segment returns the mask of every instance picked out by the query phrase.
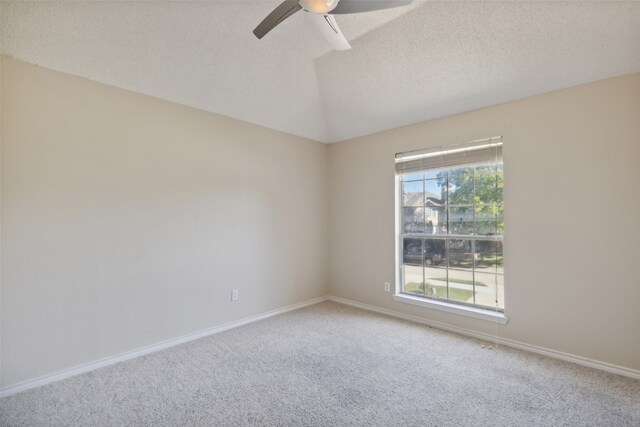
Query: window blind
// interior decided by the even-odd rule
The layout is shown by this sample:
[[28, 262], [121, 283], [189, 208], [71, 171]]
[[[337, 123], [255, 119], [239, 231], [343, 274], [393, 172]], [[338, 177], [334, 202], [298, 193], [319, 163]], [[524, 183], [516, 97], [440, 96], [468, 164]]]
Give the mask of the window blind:
[[450, 168], [458, 166], [468, 166], [476, 164], [484, 164], [502, 161], [502, 137], [493, 137], [463, 144], [446, 147], [440, 147], [432, 149], [407, 152], [395, 154], [395, 165], [396, 173], [400, 174], [423, 171], [423, 170], [439, 168]]

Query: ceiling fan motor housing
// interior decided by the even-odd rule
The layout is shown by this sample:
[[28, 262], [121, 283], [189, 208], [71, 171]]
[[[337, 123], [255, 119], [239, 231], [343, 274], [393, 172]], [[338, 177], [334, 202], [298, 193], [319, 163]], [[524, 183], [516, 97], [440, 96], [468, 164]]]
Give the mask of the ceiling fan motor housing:
[[338, 4], [339, 0], [298, 0], [301, 7], [306, 11], [316, 14], [326, 14], [333, 10]]

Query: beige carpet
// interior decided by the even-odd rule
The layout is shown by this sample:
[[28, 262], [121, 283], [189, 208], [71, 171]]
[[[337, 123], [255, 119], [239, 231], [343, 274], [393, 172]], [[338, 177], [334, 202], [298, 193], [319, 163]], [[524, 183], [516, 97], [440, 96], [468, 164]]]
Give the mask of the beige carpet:
[[72, 425], [77, 426], [173, 426], [177, 425], [232, 426], [262, 425], [297, 426], [640, 426], [640, 381], [627, 378], [503, 347], [491, 350], [481, 347], [482, 342], [330, 302], [326, 302], [156, 353], [5, 398], [0, 401], [0, 424], [4, 426]]

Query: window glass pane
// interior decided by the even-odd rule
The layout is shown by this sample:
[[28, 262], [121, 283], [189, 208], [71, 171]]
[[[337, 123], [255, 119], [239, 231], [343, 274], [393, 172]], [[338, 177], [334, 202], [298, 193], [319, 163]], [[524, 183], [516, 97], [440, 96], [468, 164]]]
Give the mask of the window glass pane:
[[447, 253], [448, 265], [450, 268], [465, 269], [473, 269], [474, 254], [472, 252], [472, 240], [466, 240], [452, 239], [448, 241], [448, 249]]
[[403, 206], [407, 206], [420, 207], [424, 206], [424, 202], [423, 181], [412, 181], [408, 182], [403, 182], [402, 186], [403, 192]]
[[424, 261], [423, 254], [423, 239], [411, 238], [405, 238], [403, 248], [403, 263], [407, 265], [415, 265], [422, 266]]
[[468, 206], [464, 207], [449, 207], [448, 228], [449, 234], [459, 234], [464, 235], [473, 233], [473, 206]]
[[446, 241], [442, 239], [425, 239], [424, 244], [424, 262], [425, 266], [442, 268], [446, 266]]
[[494, 274], [476, 272], [475, 279], [476, 304], [492, 308], [496, 308], [496, 304], [499, 309], [504, 308], [504, 297], [503, 276]]
[[403, 232], [411, 234], [420, 233], [424, 233], [424, 222], [425, 208], [421, 207], [404, 207], [403, 210]]
[[449, 300], [458, 301], [472, 304], [474, 303], [473, 282], [473, 275], [472, 271], [449, 270], [448, 280], [449, 294]]
[[432, 170], [427, 170], [424, 175], [426, 180], [427, 179], [435, 179], [442, 178], [444, 182], [446, 178], [446, 170], [434, 169]]
[[423, 239], [413, 238], [405, 238], [403, 242], [403, 291], [409, 293], [424, 295], [423, 268], [424, 256], [423, 258], [424, 247], [424, 243]]
[[458, 176], [469, 175], [473, 175], [474, 167], [472, 166], [468, 166], [470, 167], [465, 167], [453, 168], [448, 170], [448, 174], [450, 179], [453, 179]]
[[450, 169], [448, 176], [449, 186], [448, 203], [451, 205], [457, 205], [472, 204], [474, 200], [474, 184], [473, 167], [469, 168]]
[[423, 190], [424, 186], [424, 181], [412, 181], [408, 182], [403, 182], [403, 233], [424, 233], [424, 217], [425, 213], [424, 204], [424, 194]]
[[498, 204], [502, 203], [502, 191], [503, 183], [501, 174], [492, 173], [490, 174], [483, 170], [476, 172], [475, 181], [475, 204]]
[[428, 205], [435, 205], [439, 206], [444, 204], [445, 200], [446, 192], [446, 181], [442, 180], [425, 180], [425, 200]]
[[502, 205], [475, 205], [475, 234], [480, 235], [501, 235], [503, 232], [503, 209]]
[[425, 229], [427, 234], [441, 234], [446, 233], [446, 209], [443, 202], [446, 191], [446, 181], [428, 180], [425, 183]]
[[425, 294], [425, 288], [423, 280], [423, 269], [421, 266], [405, 265], [403, 267], [403, 292], [408, 293], [424, 296]]
[[433, 266], [425, 267], [426, 296], [438, 298], [447, 299], [447, 273], [446, 269]]
[[434, 234], [438, 235], [443, 234], [447, 234], [447, 223], [446, 208], [443, 206], [431, 206], [429, 203], [425, 208], [425, 230], [426, 234]]
[[407, 181], [413, 181], [420, 180], [424, 179], [424, 174], [422, 173], [412, 173], [410, 174], [405, 174], [402, 176], [402, 180], [406, 182]]
[[489, 241], [479, 240], [475, 242], [475, 264], [476, 272], [489, 273], [493, 274], [497, 272], [498, 260], [498, 249], [502, 246], [502, 242], [496, 241]]
[[489, 164], [477, 165], [474, 167], [476, 175], [493, 175], [497, 173], [497, 164], [495, 163], [487, 163]]

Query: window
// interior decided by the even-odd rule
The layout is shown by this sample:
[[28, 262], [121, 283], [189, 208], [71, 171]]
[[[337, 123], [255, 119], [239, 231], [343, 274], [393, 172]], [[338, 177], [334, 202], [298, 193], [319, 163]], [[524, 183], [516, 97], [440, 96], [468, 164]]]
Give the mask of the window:
[[504, 224], [502, 138], [491, 138], [442, 150], [404, 153], [396, 155], [396, 171], [398, 195], [396, 215], [398, 222], [398, 284], [397, 295], [469, 307], [504, 312], [503, 230]]

